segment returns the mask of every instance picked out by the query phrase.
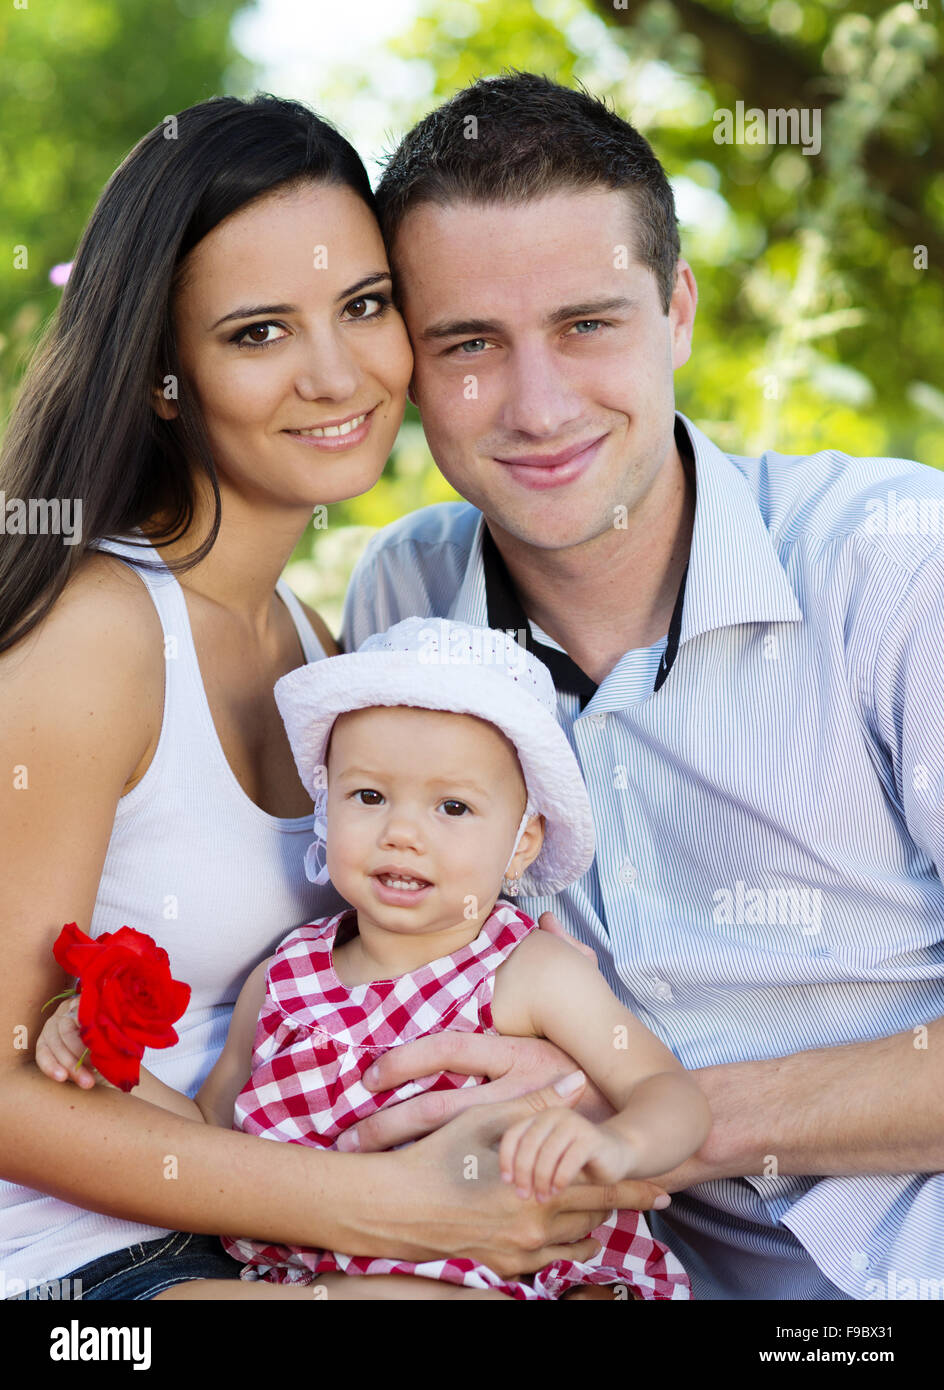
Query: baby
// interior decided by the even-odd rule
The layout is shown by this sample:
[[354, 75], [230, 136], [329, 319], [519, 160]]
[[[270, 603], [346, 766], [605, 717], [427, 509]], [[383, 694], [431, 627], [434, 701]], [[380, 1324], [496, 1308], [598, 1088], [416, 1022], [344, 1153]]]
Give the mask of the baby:
[[[613, 995], [593, 963], [499, 895], [555, 893], [581, 877], [592, 863], [594, 844], [590, 805], [575, 757], [556, 718], [556, 693], [548, 669], [502, 631], [414, 617], [366, 640], [357, 652], [315, 662], [283, 676], [274, 689], [302, 780], [316, 800], [316, 838], [305, 861], [310, 879], [332, 882], [351, 909], [293, 930], [247, 979], [235, 1007], [225, 1048], [193, 1101], [145, 1072], [132, 1094], [192, 1118], [283, 1141], [333, 1148], [345, 1130], [376, 1110], [424, 1091], [475, 1085], [483, 1079], [442, 1072], [376, 1095], [361, 1079], [373, 1061], [398, 1044], [444, 1029], [547, 1038], [573, 1057], [617, 1111], [610, 1120], [594, 1125], [566, 1106], [544, 1110], [506, 1130], [498, 1150], [502, 1176], [523, 1196], [549, 1197], [583, 1176], [599, 1184], [666, 1173], [698, 1150], [711, 1127], [707, 1101], [673, 1054]], [[653, 1239], [640, 1212], [623, 1210], [592, 1232], [603, 1248], [589, 1261], [559, 1259], [527, 1280], [510, 1280], [468, 1258], [413, 1263], [224, 1237], [224, 1247], [244, 1265], [240, 1277], [285, 1286], [286, 1297], [318, 1282], [342, 1297], [388, 1296], [389, 1277], [352, 1282], [344, 1276], [410, 1276], [419, 1295], [558, 1299], [585, 1285], [621, 1285], [622, 1295], [651, 1300], [692, 1297], [688, 1277], [670, 1251]], [[68, 1000], [47, 1023], [37, 1045], [37, 1063], [47, 1075], [62, 1080], [83, 1050]], [[202, 1293], [192, 1280], [176, 1287], [181, 1297], [227, 1297], [227, 1280]]]

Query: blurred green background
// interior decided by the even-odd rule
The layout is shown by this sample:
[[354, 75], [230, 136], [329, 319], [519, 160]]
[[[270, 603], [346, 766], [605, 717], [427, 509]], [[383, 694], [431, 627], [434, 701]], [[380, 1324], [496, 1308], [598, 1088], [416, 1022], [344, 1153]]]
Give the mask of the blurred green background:
[[[339, 60], [317, 82], [296, 68], [290, 87], [272, 84], [273, 67], [251, 36], [265, 31], [267, 49], [293, 48], [292, 0], [180, 0], [155, 6], [151, 0], [13, 0], [0, 11], [0, 185], [4, 227], [0, 260], [0, 429], [31, 351], [60, 294], [48, 276], [55, 265], [69, 261], [104, 182], [132, 145], [164, 116], [211, 95], [271, 90], [308, 101], [346, 132], [375, 171], [379, 148], [366, 148], [350, 115], [371, 107], [382, 112], [388, 149], [410, 123], [469, 80], [510, 66], [542, 72], [566, 84], [582, 81], [642, 130], [665, 165], [677, 194], [684, 254], [700, 283], [700, 302], [692, 360], [676, 377], [678, 403], [723, 449], [747, 454], [768, 446], [795, 454], [830, 447], [854, 454], [889, 454], [944, 465], [944, 57], [942, 0], [886, 5], [877, 0], [647, 0], [399, 0], [404, 23], [381, 44], [393, 67], [374, 49], [369, 61], [352, 61], [370, 20], [356, 7], [339, 19], [335, 0], [308, 2], [305, 20], [350, 26], [352, 62]], [[329, 508], [329, 525], [306, 533], [286, 573], [336, 632], [347, 578], [371, 530], [418, 506], [456, 496], [434, 468], [412, 406], [383, 477], [369, 495]], [[718, 144], [715, 110], [748, 107], [822, 110], [822, 153], [806, 157], [798, 145]]]

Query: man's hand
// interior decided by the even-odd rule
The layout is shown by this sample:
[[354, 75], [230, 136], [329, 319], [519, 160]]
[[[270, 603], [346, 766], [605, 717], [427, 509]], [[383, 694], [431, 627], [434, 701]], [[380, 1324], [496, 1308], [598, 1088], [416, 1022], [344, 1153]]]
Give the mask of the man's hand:
[[[469, 1108], [516, 1098], [555, 1082], [576, 1068], [572, 1058], [546, 1040], [453, 1032], [448, 1031], [391, 1049], [369, 1069], [362, 1080], [374, 1092], [391, 1090], [407, 1082], [442, 1071], [490, 1078], [483, 1086], [432, 1092], [401, 1102], [358, 1123], [340, 1137], [338, 1150], [370, 1152], [390, 1149], [425, 1136]], [[580, 1114], [597, 1124], [612, 1117], [614, 1110], [605, 1097], [588, 1081], [579, 1100]], [[540, 915], [539, 927], [564, 940], [596, 963], [596, 954], [569, 934], [551, 911]]]
[[589, 947], [567, 932], [554, 913], [547, 911], [540, 915], [538, 922], [539, 928], [565, 941], [579, 952], [593, 960], [594, 964], [597, 964], [596, 953]]
[[[406, 1082], [440, 1072], [490, 1077], [487, 1083], [446, 1091], [430, 1091], [386, 1108], [360, 1121], [339, 1137], [338, 1150], [367, 1152], [391, 1149], [431, 1133], [465, 1110], [517, 1098], [552, 1084], [575, 1070], [574, 1059], [546, 1040], [445, 1031], [392, 1048], [370, 1067], [362, 1080], [374, 1092], [392, 1090]], [[615, 1113], [607, 1100], [588, 1082], [580, 1098], [580, 1112], [593, 1122], [601, 1122]]]
[[[533, 1272], [557, 1259], [589, 1260], [597, 1251], [598, 1243], [586, 1237], [617, 1207], [643, 1211], [668, 1205], [669, 1199], [650, 1180], [627, 1180], [602, 1186], [581, 1179], [544, 1203], [522, 1199], [500, 1177], [499, 1150], [504, 1133], [523, 1120], [574, 1105], [583, 1091], [579, 1085], [567, 1095], [548, 1086], [516, 1100], [479, 1107], [460, 1115], [428, 1137], [400, 1151], [369, 1160], [391, 1165], [391, 1176], [381, 1184], [381, 1196], [373, 1211], [376, 1223], [387, 1191], [397, 1189], [397, 1247], [404, 1247], [403, 1202], [407, 1194], [422, 1193], [422, 1226], [400, 1253], [402, 1258], [424, 1260], [449, 1256], [473, 1258], [507, 1277]], [[391, 1243], [380, 1219], [372, 1236], [379, 1248]]]

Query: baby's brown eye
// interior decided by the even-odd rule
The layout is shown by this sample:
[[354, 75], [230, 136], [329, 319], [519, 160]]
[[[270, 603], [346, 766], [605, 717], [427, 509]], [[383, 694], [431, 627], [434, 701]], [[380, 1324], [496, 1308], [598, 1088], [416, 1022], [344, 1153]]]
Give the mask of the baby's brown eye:
[[[452, 815], [460, 815], [469, 808], [459, 800], [447, 800], [442, 803], [447, 810], [447, 814]], [[458, 811], [449, 810], [450, 807], [455, 808], [459, 808]]]

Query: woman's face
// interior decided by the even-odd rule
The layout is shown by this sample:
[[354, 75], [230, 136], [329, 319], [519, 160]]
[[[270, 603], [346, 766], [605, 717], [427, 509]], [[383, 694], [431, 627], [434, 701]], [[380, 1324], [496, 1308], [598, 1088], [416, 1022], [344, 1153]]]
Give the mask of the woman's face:
[[[413, 359], [403, 321], [392, 303], [388, 261], [375, 217], [350, 188], [314, 181], [266, 195], [218, 224], [190, 253], [173, 308], [181, 370], [202, 411], [222, 489], [237, 492], [249, 505], [305, 509], [361, 495], [377, 482], [401, 424]], [[177, 412], [175, 402], [161, 400], [157, 408], [168, 418]]]

